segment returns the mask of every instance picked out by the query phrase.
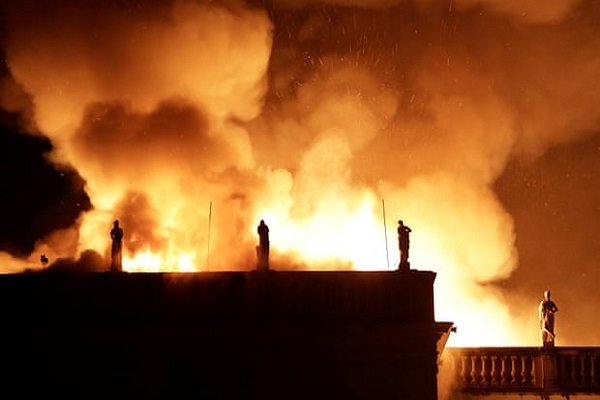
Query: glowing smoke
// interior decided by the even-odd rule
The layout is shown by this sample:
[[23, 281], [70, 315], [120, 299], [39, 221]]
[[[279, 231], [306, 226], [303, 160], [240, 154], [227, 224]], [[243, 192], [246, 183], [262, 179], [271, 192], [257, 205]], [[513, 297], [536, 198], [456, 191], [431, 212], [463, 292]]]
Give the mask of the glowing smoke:
[[11, 73], [32, 97], [37, 125], [58, 147], [53, 157], [74, 164], [86, 182], [95, 210], [86, 214], [79, 231], [77, 253], [89, 248], [106, 255], [110, 220], [120, 217], [126, 230], [127, 269], [205, 269], [209, 201], [215, 203], [210, 269], [252, 268], [255, 222], [262, 217], [271, 225], [274, 265], [289, 267], [386, 269], [379, 199], [386, 198], [392, 267], [398, 262], [394, 222], [401, 217], [412, 229], [412, 267], [437, 270], [437, 318], [456, 321], [459, 327], [458, 344], [533, 343], [536, 331], [520, 332], [498, 293], [480, 284], [509, 276], [516, 265], [513, 222], [490, 188], [514, 155], [541, 153], [549, 146], [580, 137], [598, 124], [600, 91], [585, 89], [599, 78], [600, 45], [593, 18], [579, 13], [577, 1], [564, 1], [537, 8], [530, 2], [473, 1], [461, 0], [438, 7], [435, 2], [334, 2], [319, 8], [314, 1], [292, 7], [284, 1], [266, 5], [268, 11], [236, 3], [221, 5], [186, 1], [130, 7], [72, 3], [60, 9], [33, 2], [9, 6], [7, 51]]
[[[96, 209], [87, 216], [81, 229], [80, 250], [91, 248], [104, 253], [108, 238], [97, 235], [118, 212], [117, 206], [128, 193], [137, 192], [161, 215], [153, 219], [144, 217], [147, 207], [128, 209], [132, 214], [124, 218], [133, 221], [141, 219], [152, 226], [150, 235], [143, 236], [136, 225], [126, 227], [137, 239], [160, 238], [145, 243], [149, 249], [156, 249], [156, 240], [176, 244], [195, 251], [206, 248], [205, 230], [209, 200], [215, 200], [225, 210], [216, 221], [215, 251], [223, 255], [217, 265], [236, 265], [243, 250], [235, 236], [242, 214], [248, 214], [246, 186], [254, 183], [244, 170], [254, 167], [247, 133], [236, 122], [254, 117], [261, 107], [270, 48], [271, 24], [263, 11], [239, 6], [213, 6], [184, 1], [166, 5], [147, 4], [143, 7], [88, 4], [82, 6], [73, 4], [63, 10], [36, 2], [9, 7], [10, 20], [15, 22], [10, 29], [8, 51], [13, 76], [33, 95], [38, 126], [60, 146], [54, 157], [73, 162], [88, 180], [87, 190]], [[93, 13], [96, 23], [83, 27], [80, 22]], [[39, 24], [35, 16], [43, 13], [50, 16], [46, 25]], [[190, 262], [197, 267], [205, 257], [193, 255]], [[223, 251], [228, 247], [240, 247], [242, 251]], [[228, 232], [229, 237], [220, 237], [219, 231]]]

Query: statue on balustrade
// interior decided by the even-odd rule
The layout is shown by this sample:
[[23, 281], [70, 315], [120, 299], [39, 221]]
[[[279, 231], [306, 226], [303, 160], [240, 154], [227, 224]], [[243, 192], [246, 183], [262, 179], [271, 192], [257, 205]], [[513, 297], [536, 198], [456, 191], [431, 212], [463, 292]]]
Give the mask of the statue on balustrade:
[[555, 324], [555, 314], [558, 310], [557, 306], [551, 299], [551, 294], [548, 290], [544, 292], [544, 300], [540, 303], [539, 310], [539, 315], [542, 338], [542, 343], [543, 347], [554, 347], [555, 339], [556, 335], [554, 330]]

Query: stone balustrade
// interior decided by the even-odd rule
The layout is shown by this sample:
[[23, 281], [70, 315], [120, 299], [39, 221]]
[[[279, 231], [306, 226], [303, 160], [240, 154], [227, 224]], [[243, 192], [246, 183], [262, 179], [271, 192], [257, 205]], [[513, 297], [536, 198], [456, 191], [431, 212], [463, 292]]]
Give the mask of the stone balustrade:
[[597, 391], [600, 384], [600, 349], [596, 348], [566, 348], [557, 353], [558, 372], [559, 382], [561, 386], [573, 389], [585, 389], [591, 387], [595, 387]]
[[446, 349], [454, 380], [460, 392], [478, 394], [496, 393], [549, 394], [600, 393], [600, 347], [557, 347], [549, 349], [530, 347], [520, 347], [514, 348], [506, 347], [504, 348], [450, 348]]

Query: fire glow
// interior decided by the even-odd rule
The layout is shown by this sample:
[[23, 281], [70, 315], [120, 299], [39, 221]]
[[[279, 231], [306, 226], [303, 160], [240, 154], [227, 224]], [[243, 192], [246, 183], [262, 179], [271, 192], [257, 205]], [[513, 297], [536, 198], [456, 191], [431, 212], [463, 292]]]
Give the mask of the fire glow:
[[[456, 345], [537, 344], [535, 315], [523, 322], [510, 315], [500, 293], [483, 285], [509, 276], [517, 264], [513, 221], [491, 188], [511, 158], [520, 153], [542, 153], [549, 144], [565, 142], [591, 126], [597, 117], [598, 92], [582, 90], [596, 75], [584, 68], [563, 71], [561, 55], [571, 41], [529, 49], [529, 24], [544, 24], [564, 19], [573, 2], [524, 13], [516, 2], [461, 0], [433, 20], [426, 2], [404, 2], [387, 11], [390, 2], [367, 2], [361, 7], [326, 7], [309, 18], [289, 12], [292, 4], [271, 5], [269, 10], [241, 3], [226, 5], [178, 0], [135, 10], [86, 3], [66, 13], [46, 5], [10, 5], [8, 15], [7, 57], [11, 75], [33, 101], [35, 125], [57, 145], [52, 160], [73, 165], [86, 181], [93, 207], [71, 229], [40, 240], [31, 260], [42, 250], [52, 258], [75, 257], [89, 249], [108, 259], [110, 223], [117, 217], [125, 230], [123, 267], [128, 272], [251, 270], [256, 266], [257, 221], [264, 219], [271, 231], [272, 265], [276, 269], [340, 269], [379, 270], [396, 269], [399, 257], [395, 223], [402, 218], [411, 229], [411, 267], [436, 271], [436, 319], [456, 322], [459, 332], [452, 339]], [[491, 7], [490, 23], [503, 24], [506, 37], [501, 38], [473, 17], [476, 7]], [[578, 94], [577, 108], [561, 108], [564, 96]], [[574, 75], [569, 84], [558, 85], [554, 76]], [[381, 199], [386, 203], [387, 231], [383, 229]], [[536, 93], [545, 100], [536, 103], [522, 93]], [[45, 15], [54, 23], [40, 24], [35, 15]], [[81, 24], [94, 14], [101, 23]], [[68, 240], [69, 246], [55, 245]]]

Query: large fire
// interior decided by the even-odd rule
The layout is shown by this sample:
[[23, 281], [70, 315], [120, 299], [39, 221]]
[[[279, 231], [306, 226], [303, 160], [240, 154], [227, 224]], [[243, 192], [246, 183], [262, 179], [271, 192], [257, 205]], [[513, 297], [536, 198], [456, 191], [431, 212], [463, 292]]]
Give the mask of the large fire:
[[[529, 6], [526, 14], [513, 2], [463, 0], [441, 11], [426, 2], [366, 2], [358, 7], [336, 7], [338, 0], [320, 10], [294, 14], [288, 1], [265, 6], [178, 0], [157, 5], [109, 7], [87, 2], [66, 11], [42, 4], [15, 4], [7, 9], [7, 57], [11, 75], [33, 100], [35, 125], [56, 144], [53, 161], [72, 164], [85, 179], [94, 210], [85, 213], [72, 229], [41, 240], [31, 260], [44, 250], [51, 258], [74, 257], [89, 249], [109, 260], [111, 222], [118, 217], [125, 231], [123, 267], [127, 272], [252, 270], [256, 265], [257, 223], [263, 218], [271, 230], [272, 268], [387, 270], [398, 266], [397, 220], [402, 219], [411, 229], [411, 268], [436, 271], [436, 318], [456, 322], [459, 329], [452, 342], [459, 345], [537, 344], [535, 312], [523, 322], [510, 314], [500, 293], [484, 285], [509, 276], [517, 263], [512, 219], [497, 198], [491, 186], [518, 151], [534, 153], [570, 137], [559, 128], [573, 124], [583, 131], [595, 121], [598, 93], [581, 90], [595, 73], [580, 69], [568, 85], [558, 86], [553, 76], [566, 74], [558, 61], [571, 42], [561, 40], [553, 47], [528, 48], [528, 27], [562, 19], [574, 2], [541, 11]], [[555, 112], [564, 94], [579, 94], [578, 108]], [[491, 7], [490, 25], [473, 17], [479, 7]], [[502, 27], [505, 37], [486, 31], [494, 24]], [[56, 246], [68, 237], [73, 247]], [[46, 15], [48, 23], [40, 23], [35, 15]], [[537, 103], [522, 93], [536, 93]], [[387, 217], [384, 227], [382, 199]], [[544, 28], [530, 28], [541, 35]]]

